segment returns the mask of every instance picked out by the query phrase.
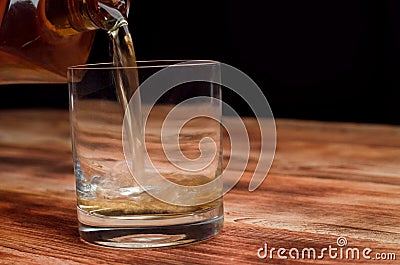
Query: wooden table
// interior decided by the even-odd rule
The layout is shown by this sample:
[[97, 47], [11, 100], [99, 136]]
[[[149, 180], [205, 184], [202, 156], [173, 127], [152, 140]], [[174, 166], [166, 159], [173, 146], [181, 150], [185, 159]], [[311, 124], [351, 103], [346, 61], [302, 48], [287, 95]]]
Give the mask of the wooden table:
[[[68, 116], [67, 111], [43, 110], [2, 110], [0, 114], [0, 264], [222, 264], [286, 264], [299, 263], [336, 264], [340, 262], [376, 264], [398, 263], [400, 259], [400, 127], [392, 126], [284, 120], [277, 120], [278, 142], [276, 156], [271, 170], [267, 178], [259, 189], [251, 193], [247, 189], [252, 171], [248, 170], [235, 188], [224, 197], [225, 211], [225, 224], [223, 233], [208, 241], [180, 247], [143, 250], [122, 250], [99, 247], [84, 243], [79, 239], [76, 216], [73, 171], [71, 157]], [[337, 237], [345, 237], [348, 244], [341, 249], [345, 252], [349, 248], [358, 248], [361, 252], [366, 248], [371, 248], [371, 260], [367, 260], [361, 255], [360, 260], [350, 260], [330, 257], [326, 251], [323, 259], [308, 259], [306, 250], [302, 259], [303, 248], [314, 248], [319, 255], [323, 248], [337, 247]], [[287, 259], [280, 259], [275, 250], [272, 261], [269, 255], [263, 259], [258, 257], [258, 251], [268, 243], [268, 252], [272, 248], [285, 248]], [[385, 254], [388, 259], [391, 253], [396, 254], [397, 261], [384, 261], [375, 259], [377, 253]], [[254, 129], [255, 120], [247, 119], [245, 124]], [[294, 249], [291, 253], [294, 259], [287, 255], [292, 247], [299, 250], [298, 260]], [[257, 137], [252, 137], [253, 144], [257, 144]]]

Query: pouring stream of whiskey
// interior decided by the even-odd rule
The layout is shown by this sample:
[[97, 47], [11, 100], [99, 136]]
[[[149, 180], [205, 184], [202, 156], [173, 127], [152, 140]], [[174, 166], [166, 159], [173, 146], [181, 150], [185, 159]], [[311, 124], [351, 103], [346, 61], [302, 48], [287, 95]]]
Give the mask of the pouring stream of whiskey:
[[114, 78], [117, 96], [120, 104], [123, 115], [125, 115], [125, 126], [124, 128], [130, 151], [132, 155], [132, 161], [128, 161], [128, 163], [132, 163], [133, 174], [144, 174], [144, 160], [143, 156], [144, 146], [144, 131], [142, 119], [141, 103], [140, 94], [138, 90], [139, 84], [138, 70], [132, 37], [129, 31], [128, 24], [124, 18], [118, 24], [115, 29], [109, 32], [112, 44], [113, 60], [115, 68]]

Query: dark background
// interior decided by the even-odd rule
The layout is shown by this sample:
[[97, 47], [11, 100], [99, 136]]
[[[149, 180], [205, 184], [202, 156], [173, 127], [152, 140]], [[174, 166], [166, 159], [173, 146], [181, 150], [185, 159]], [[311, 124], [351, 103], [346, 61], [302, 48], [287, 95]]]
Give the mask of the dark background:
[[[308, 0], [277, 0], [273, 1], [247, 0], [210, 0], [194, 1], [172, 0], [166, 1], [132, 0], [129, 22], [135, 43], [138, 60], [157, 59], [213, 59], [235, 66], [250, 76], [261, 87], [269, 102], [275, 117], [322, 120], [400, 124], [399, 92], [400, 82], [400, 0], [338, 0], [334, 1]], [[67, 90], [65, 85], [55, 90], [54, 85], [46, 86], [19, 86], [2, 87], [1, 105], [3, 108], [38, 107], [49, 107], [66, 108], [68, 104]], [[105, 32], [98, 32], [89, 62], [100, 62], [108, 59], [108, 41]], [[224, 100], [245, 115], [252, 114], [232, 95], [224, 92]], [[18, 101], [22, 94], [24, 100]]]

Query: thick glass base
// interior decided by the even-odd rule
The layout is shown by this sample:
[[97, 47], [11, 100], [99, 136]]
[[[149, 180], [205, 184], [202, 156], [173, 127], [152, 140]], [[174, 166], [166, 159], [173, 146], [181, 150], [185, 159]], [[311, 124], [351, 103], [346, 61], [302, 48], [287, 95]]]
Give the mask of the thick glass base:
[[215, 208], [204, 212], [187, 214], [182, 214], [178, 216], [171, 215], [167, 216], [158, 216], [113, 217], [109, 217], [88, 215], [78, 208], [79, 230], [81, 238], [90, 243], [109, 247], [130, 248], [147, 248], [171, 246], [191, 243], [211, 238], [220, 232], [223, 227], [223, 209], [222, 204]]

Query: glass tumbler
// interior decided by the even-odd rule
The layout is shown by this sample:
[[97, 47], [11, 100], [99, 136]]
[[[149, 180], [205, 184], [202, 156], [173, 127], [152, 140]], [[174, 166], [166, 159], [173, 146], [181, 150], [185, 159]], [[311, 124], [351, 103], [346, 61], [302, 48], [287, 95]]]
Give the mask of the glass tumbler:
[[223, 226], [223, 211], [221, 170], [222, 160], [221, 120], [222, 112], [219, 62], [211, 61], [147, 61], [138, 63], [137, 67], [115, 67], [110, 63], [76, 66], [68, 68], [68, 79], [70, 95], [70, 114], [74, 168], [76, 179], [77, 209], [80, 236], [87, 242], [110, 247], [135, 248], [157, 247], [184, 244], [207, 239], [219, 233]]

